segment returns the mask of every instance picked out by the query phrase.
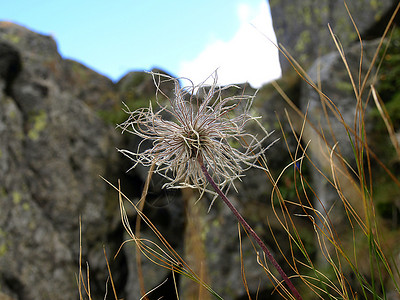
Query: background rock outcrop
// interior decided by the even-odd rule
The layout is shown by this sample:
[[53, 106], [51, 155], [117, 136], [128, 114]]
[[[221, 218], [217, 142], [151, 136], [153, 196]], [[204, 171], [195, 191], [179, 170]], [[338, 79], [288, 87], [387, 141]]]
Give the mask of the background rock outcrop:
[[1, 286], [18, 299], [73, 299], [77, 294], [76, 281], [74, 277], [79, 250], [79, 219], [81, 215], [84, 224], [82, 233], [88, 245], [85, 257], [91, 256], [91, 249], [100, 248], [106, 239], [107, 231], [105, 205], [106, 186], [99, 180], [99, 175], [106, 173], [112, 160], [115, 133], [112, 127], [102, 122], [89, 105], [93, 99], [105, 94], [106, 85], [110, 94], [114, 85], [110, 80], [89, 70], [92, 86], [78, 80], [84, 68], [77, 63], [62, 59], [58, 53], [56, 44], [52, 38], [34, 33], [18, 25], [2, 22], [0, 26], [1, 63], [2, 67], [0, 103], [0, 194], [1, 208], [0, 221], [1, 235], [0, 276]]
[[[280, 52], [280, 60], [283, 71], [282, 84], [286, 93], [290, 93], [290, 98], [297, 106], [303, 114], [307, 114], [308, 121], [305, 126], [303, 139], [305, 143], [312, 141], [310, 145], [310, 152], [319, 168], [326, 171], [330, 169], [328, 162], [329, 153], [323, 148], [325, 144], [321, 137], [332, 147], [335, 143], [339, 143], [336, 149], [352, 167], [356, 167], [353, 149], [345, 129], [340, 118], [348, 124], [353, 124], [357, 116], [355, 107], [357, 92], [362, 94], [362, 100], [365, 106], [366, 120], [366, 126], [365, 131], [368, 137], [373, 135], [374, 123], [370, 113], [373, 101], [369, 92], [370, 85], [380, 86], [379, 79], [376, 75], [378, 64], [382, 59], [383, 48], [380, 44], [382, 36], [398, 5], [398, 1], [340, 1], [333, 0], [321, 1], [276, 1], [271, 0], [270, 4], [274, 27], [278, 42], [288, 51], [293, 58], [306, 72], [307, 79], [303, 80], [296, 72], [287, 58]], [[325, 200], [332, 204], [333, 199], [337, 199], [337, 193], [320, 180], [319, 174], [315, 174], [314, 182], [319, 195]], [[343, 53], [344, 62], [327, 25], [329, 25]], [[381, 77], [392, 76], [389, 71], [380, 69]], [[294, 122], [297, 132], [301, 131], [302, 122]], [[345, 64], [348, 64], [354, 84], [352, 83]], [[394, 18], [394, 24], [399, 24], [399, 15]], [[292, 114], [293, 121], [297, 120], [296, 114]], [[393, 53], [392, 51], [383, 61], [387, 60]], [[363, 41], [361, 45], [357, 31]], [[393, 45], [397, 43], [394, 36]], [[329, 105], [331, 100], [335, 107]], [[387, 103], [391, 99], [384, 99]], [[342, 215], [338, 214], [339, 220]]]
[[[358, 41], [357, 33], [344, 4], [342, 0], [309, 0], [305, 1], [299, 0], [271, 0], [269, 1], [275, 32], [278, 42], [286, 48], [292, 57], [296, 59], [304, 69], [308, 69], [315, 59], [331, 52], [337, 51], [329, 32], [328, 25], [332, 28], [333, 33], [338, 36], [342, 46], [345, 49]], [[359, 0], [357, 1], [345, 1], [350, 13], [363, 39], [369, 39], [378, 38], [382, 35], [389, 20], [392, 15], [398, 1], [386, 0], [381, 1]], [[291, 69], [289, 61], [280, 53], [280, 61], [283, 73], [287, 72]]]
[[[373, 87], [382, 93], [382, 100], [385, 104], [395, 132], [399, 132], [398, 94], [395, 90], [400, 85], [393, 78], [399, 74], [397, 67], [387, 67], [397, 65], [398, 59], [399, 15], [394, 16], [389, 38], [382, 40], [382, 35], [399, 4], [398, 1], [345, 1], [349, 8], [349, 14], [343, 1], [270, 1], [272, 17], [278, 41], [304, 70], [290, 64], [288, 58], [281, 54], [280, 58], [283, 70], [283, 75], [280, 81], [284, 94], [290, 94], [290, 98], [300, 111], [290, 115], [296, 132], [302, 135], [302, 142], [308, 146], [307, 153], [312, 162], [307, 171], [307, 178], [312, 183], [313, 193], [313, 205], [321, 214], [327, 223], [334, 227], [339, 240], [352, 240], [347, 233], [349, 228], [347, 223], [351, 219], [346, 212], [346, 203], [342, 203], [343, 197], [354, 209], [361, 220], [366, 220], [370, 203], [363, 207], [364, 195], [352, 181], [360, 171], [359, 166], [369, 166], [362, 171], [371, 176], [367, 181], [370, 189], [374, 191], [371, 209], [376, 209], [376, 220], [385, 236], [398, 237], [400, 197], [392, 195], [399, 189], [394, 179], [389, 179], [382, 166], [382, 162], [391, 170], [393, 178], [398, 178], [398, 154], [389, 140], [387, 130], [382, 124], [382, 117], [378, 114], [371, 91]], [[368, 246], [359, 241], [354, 241], [355, 251], [359, 257], [367, 256]], [[320, 248], [315, 246], [315, 261], [322, 265], [327, 262]], [[400, 248], [389, 238], [386, 245], [388, 253], [400, 253]], [[360, 155], [356, 147], [365, 142], [368, 147], [368, 154]], [[399, 293], [389, 284], [386, 293], [397, 299]], [[361, 289], [356, 281], [350, 281], [349, 286], [359, 293]], [[373, 273], [361, 262], [360, 269], [367, 274]], [[303, 118], [298, 119], [299, 112], [305, 115], [308, 121], [303, 123]], [[334, 246], [328, 245], [326, 251], [333, 250]], [[317, 245], [321, 241], [315, 237], [314, 244]], [[329, 32], [328, 23], [332, 29], [334, 37]], [[339, 49], [335, 46], [334, 39], [338, 41]], [[320, 220], [315, 224], [323, 225]], [[359, 135], [355, 139], [354, 131]], [[362, 40], [358, 38], [357, 29]], [[352, 273], [350, 269], [343, 272]]]

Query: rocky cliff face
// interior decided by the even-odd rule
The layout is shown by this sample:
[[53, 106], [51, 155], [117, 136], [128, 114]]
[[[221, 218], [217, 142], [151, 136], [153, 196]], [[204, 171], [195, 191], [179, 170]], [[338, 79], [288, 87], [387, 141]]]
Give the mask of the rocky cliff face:
[[[76, 281], [79, 264], [79, 218], [82, 218], [83, 261], [90, 264], [93, 299], [103, 297], [107, 271], [102, 249], [104, 244], [110, 256], [114, 255], [123, 241], [127, 238], [120, 223], [117, 194], [98, 176], [102, 176], [114, 183], [121, 179], [122, 191], [135, 202], [139, 197], [148, 171], [140, 167], [126, 174], [131, 162], [118, 154], [115, 148], [133, 148], [139, 141], [132, 136], [121, 135], [114, 125], [125, 120], [121, 100], [133, 108], [148, 105], [148, 100], [154, 97], [155, 91], [151, 76], [142, 72], [132, 72], [116, 83], [74, 61], [64, 59], [59, 55], [56, 44], [51, 37], [38, 34], [15, 24], [0, 21], [0, 299], [75, 299], [79, 296]], [[226, 207], [217, 202], [208, 214], [209, 198], [193, 206], [195, 196], [188, 194], [172, 193], [161, 190], [161, 178], [155, 178], [151, 187], [145, 212], [175, 248], [195, 265], [200, 260], [207, 259], [207, 264], [195, 266], [221, 296], [227, 299], [243, 299], [247, 297], [242, 283], [236, 222]], [[278, 39], [305, 68], [312, 67], [309, 72], [313, 79], [321, 78], [324, 87], [333, 92], [340, 106], [350, 115], [345, 117], [351, 120], [353, 111], [348, 109], [352, 91], [345, 83], [345, 73], [326, 27], [328, 21], [349, 51], [352, 63], [356, 63], [357, 46], [350, 47], [357, 37], [341, 1], [270, 1], [272, 16]], [[269, 224], [272, 228], [283, 250], [291, 253], [283, 228], [274, 219], [270, 201], [272, 185], [256, 171], [250, 171], [238, 186], [240, 194], [230, 194], [238, 208], [276, 254], [280, 252], [268, 230]], [[297, 144], [287, 123], [283, 121], [283, 130], [287, 138], [286, 145], [276, 118], [285, 119], [284, 108], [294, 117], [294, 112], [269, 85], [260, 90], [254, 104], [269, 131], [277, 130], [271, 140], [282, 138], [267, 153], [272, 174], [277, 175], [291, 161], [286, 148], [295, 153]], [[127, 245], [111, 265], [119, 297], [138, 300], [140, 291], [136, 273], [135, 248]], [[396, 1], [351, 1], [349, 7], [362, 35], [372, 37], [377, 33], [373, 29], [389, 14]], [[319, 94], [291, 74], [280, 81], [285, 91], [303, 112], [310, 105], [311, 120], [316, 123], [321, 110]], [[244, 258], [250, 294], [269, 297], [273, 288], [266, 278], [254, 255], [250, 254]], [[171, 278], [169, 272], [144, 261], [143, 272], [148, 290]], [[181, 279], [180, 292], [188, 299], [197, 294], [189, 282]], [[252, 253], [252, 247], [247, 237], [243, 237], [243, 248], [246, 253]], [[283, 196], [290, 198], [292, 178], [282, 178], [287, 184], [287, 193]], [[366, 53], [373, 53], [376, 42], [366, 44]], [[129, 218], [134, 225], [135, 212], [128, 211]], [[143, 237], [150, 237], [152, 233], [143, 229]], [[312, 229], [309, 223], [304, 222], [302, 229]], [[172, 88], [167, 86], [164, 91], [171, 94]], [[293, 213], [302, 214], [294, 208]], [[313, 64], [319, 57], [321, 62]], [[305, 134], [306, 139], [313, 136]]]
[[[316, 58], [337, 50], [330, 35], [328, 25], [330, 26], [334, 34], [338, 36], [342, 46], [346, 49], [350, 45], [358, 40], [357, 33], [355, 30], [345, 6], [341, 0], [269, 0], [274, 27], [278, 42], [285, 47], [288, 51], [300, 64], [305, 69], [309, 68]], [[377, 38], [381, 36], [395, 8], [397, 1], [387, 0], [380, 1], [362, 0], [356, 1], [346, 1], [348, 8], [363, 39], [370, 39]], [[284, 73], [291, 69], [287, 59], [281, 53], [280, 58], [281, 65]]]
[[113, 85], [110, 80], [95, 73], [74, 62], [62, 59], [58, 53], [56, 44], [52, 38], [34, 33], [20, 26], [3, 22], [0, 25], [0, 58], [2, 69], [0, 98], [0, 196], [1, 206], [0, 223], [1, 233], [0, 278], [2, 290], [9, 290], [13, 296], [19, 299], [73, 299], [77, 294], [75, 278], [77, 254], [79, 250], [79, 215], [84, 225], [82, 233], [90, 247], [100, 247], [106, 238], [107, 229], [105, 209], [105, 197], [106, 187], [99, 179], [99, 175], [106, 174], [114, 158], [115, 133], [113, 128], [103, 122], [94, 112], [93, 107], [103, 105], [98, 100], [113, 94]]
[[[361, 98], [363, 102], [366, 118], [370, 117], [368, 112], [374, 107], [369, 90], [371, 84], [378, 86], [380, 82], [374, 76], [377, 70], [378, 61], [382, 56], [376, 55], [380, 45], [382, 35], [398, 4], [398, 1], [338, 1], [334, 0], [320, 1], [276, 1], [270, 0], [270, 4], [274, 27], [278, 41], [301, 66], [305, 70], [308, 82], [300, 78], [296, 73], [286, 57], [281, 54], [280, 59], [283, 71], [282, 83], [289, 85], [284, 92], [297, 91], [291, 94], [291, 99], [303, 113], [307, 115], [308, 123], [304, 128], [304, 142], [312, 141], [310, 145], [310, 153], [314, 158], [314, 162], [323, 170], [330, 170], [326, 157], [330, 155], [320, 146], [324, 144], [321, 137], [332, 147], [337, 142], [337, 149], [351, 166], [355, 167], [353, 148], [349, 140], [349, 136], [343, 126], [341, 119], [348, 124], [353, 124], [357, 116], [355, 104], [357, 93], [363, 94]], [[333, 191], [327, 192], [330, 188], [323, 184], [318, 174], [314, 174], [317, 188], [321, 193], [323, 201], [329, 208], [338, 195]], [[329, 31], [328, 23], [343, 52], [346, 62], [342, 58]], [[367, 135], [373, 135], [372, 119], [365, 119], [366, 125], [365, 131]], [[328, 109], [332, 100], [335, 112]], [[394, 19], [394, 23], [400, 23], [398, 14]], [[348, 69], [354, 79], [354, 85], [352, 85]], [[364, 44], [360, 45], [359, 36], [362, 38]], [[302, 125], [297, 123], [299, 132]], [[360, 90], [354, 92], [354, 86]], [[295, 121], [297, 116], [293, 115]]]

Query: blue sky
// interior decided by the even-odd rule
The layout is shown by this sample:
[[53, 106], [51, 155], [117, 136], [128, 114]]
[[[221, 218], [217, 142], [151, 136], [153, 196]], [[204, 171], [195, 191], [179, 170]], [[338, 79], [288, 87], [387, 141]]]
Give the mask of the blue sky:
[[116, 81], [131, 70], [150, 70], [156, 66], [176, 76], [186, 76], [197, 82], [204, 79], [218, 67], [219, 83], [224, 84], [248, 81], [256, 87], [279, 76], [280, 72], [276, 47], [264, 35], [274, 40], [273, 32], [266, 0], [205, 0], [201, 1], [121, 0], [112, 1], [96, 0], [47, 1], [43, 0], [2, 0], [0, 6], [0, 19], [18, 23], [38, 32], [53, 36], [57, 42], [60, 53], [64, 57], [74, 59], [103, 74]]

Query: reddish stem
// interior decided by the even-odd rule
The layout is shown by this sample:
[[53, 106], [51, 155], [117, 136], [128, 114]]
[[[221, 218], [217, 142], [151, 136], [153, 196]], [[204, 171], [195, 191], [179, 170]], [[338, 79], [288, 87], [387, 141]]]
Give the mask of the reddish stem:
[[219, 188], [210, 175], [205, 166], [201, 157], [202, 156], [198, 156], [197, 159], [204, 174], [207, 180], [222, 199], [225, 203], [230, 209], [236, 217], [242, 226], [246, 229], [259, 245], [269, 260], [279, 273], [297, 300], [302, 300], [301, 296], [291, 281], [274, 258], [271, 253], [261, 239], [245, 220], [225, 195]]

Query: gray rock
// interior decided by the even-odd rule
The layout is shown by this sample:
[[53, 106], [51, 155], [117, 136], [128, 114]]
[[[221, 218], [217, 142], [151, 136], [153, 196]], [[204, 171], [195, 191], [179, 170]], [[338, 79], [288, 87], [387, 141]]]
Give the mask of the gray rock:
[[[322, 56], [336, 50], [327, 25], [329, 24], [345, 49], [354, 42], [358, 40], [356, 32], [343, 3], [341, 0], [269, 0], [274, 27], [278, 42], [283, 45], [303, 68], [308, 69], [317, 57]], [[361, 1], [346, 1], [347, 5], [360, 33], [363, 38], [377, 38], [381, 36], [394, 9], [398, 2], [394, 0], [375, 1], [363, 0]], [[280, 60], [283, 72], [289, 71], [291, 67], [286, 58], [280, 54]]]
[[103, 93], [104, 86], [99, 84], [105, 78], [92, 72], [91, 79], [99, 83], [90, 86], [73, 83], [67, 87], [63, 75], [70, 72], [65, 61], [58, 54], [53, 38], [34, 33], [18, 25], [0, 22], [0, 65], [3, 66], [0, 83], [1, 90], [0, 99], [0, 201], [2, 209], [0, 215], [0, 275], [1, 284], [17, 295], [21, 299], [74, 299], [77, 295], [76, 277], [79, 248], [79, 216], [82, 216], [83, 228], [82, 235], [87, 246], [84, 255], [90, 259], [90, 254], [106, 240], [107, 226], [105, 222], [106, 186], [98, 176], [107, 173], [107, 165], [114, 152], [113, 137], [114, 129], [102, 121], [88, 104], [94, 101], [87, 96], [95, 94], [95, 86], [101, 87], [96, 93]]
[[[320, 94], [307, 84], [303, 82], [300, 103], [300, 107], [304, 114], [308, 109], [308, 121], [315, 126], [312, 128], [308, 123], [305, 128], [304, 141], [311, 141], [309, 148], [311, 158], [317, 167], [330, 177], [331, 174], [330, 153], [321, 137], [323, 136], [327, 144], [332, 147], [336, 144], [335, 153], [339, 153], [352, 168], [357, 169], [353, 147], [349, 137], [349, 132], [354, 144], [356, 140], [354, 135], [351, 131], [356, 117], [356, 97], [351, 84], [348, 73], [338, 52], [337, 51], [328, 54], [315, 61], [308, 73], [313, 83], [318, 81], [322, 91], [334, 104], [336, 108], [327, 102], [325, 103], [327, 115], [325, 114]], [[314, 188], [319, 199], [315, 201], [316, 209], [321, 212], [328, 211], [330, 219], [336, 226], [336, 230], [340, 231], [340, 224], [346, 216], [338, 200], [338, 192], [327, 180], [321, 180], [320, 172], [314, 171], [312, 175]], [[360, 53], [360, 45], [355, 45], [345, 50], [347, 62], [358, 87], [358, 76]], [[364, 79], [379, 43], [379, 39], [363, 43], [363, 58], [361, 78]], [[360, 195], [348, 184], [348, 180], [343, 180], [344, 176], [339, 175], [337, 179], [344, 195], [348, 197], [354, 207], [358, 208], [358, 212], [362, 213]], [[366, 105], [369, 87], [372, 82], [375, 70], [373, 67], [370, 77], [367, 81], [362, 95], [362, 99], [365, 112], [365, 132], [369, 137], [374, 125], [368, 118], [371, 105]], [[348, 171], [333, 154], [333, 160], [338, 170]], [[341, 118], [350, 126], [348, 133], [342, 123]]]
[[[323, 93], [333, 102], [346, 124], [353, 124], [356, 116], [356, 97], [347, 71], [339, 53], [336, 51], [317, 59], [310, 69], [308, 73], [312, 81], [319, 84]], [[327, 108], [328, 120], [325, 117], [320, 94], [312, 87], [304, 82], [302, 85], [302, 90], [300, 102], [300, 107], [304, 114], [308, 108], [308, 117], [309, 121], [321, 129], [325, 134], [327, 141], [331, 146], [338, 140], [340, 151], [347, 160], [354, 156], [353, 150], [349, 141], [347, 132], [344, 130], [343, 125], [340, 121], [340, 116], [334, 112], [335, 108], [331, 109]], [[360, 45], [355, 45], [345, 50], [346, 59], [357, 87], [358, 87], [358, 71], [360, 67]], [[374, 55], [379, 44], [379, 40], [376, 40], [363, 43], [363, 58], [361, 78], [363, 80], [371, 64]], [[363, 90], [362, 97], [364, 105], [368, 95], [368, 89], [373, 80], [375, 68], [373, 68]], [[366, 130], [371, 129], [372, 125], [367, 122], [367, 126]], [[332, 132], [329, 131], [329, 121], [332, 128]], [[368, 110], [371, 106], [366, 106]]]

